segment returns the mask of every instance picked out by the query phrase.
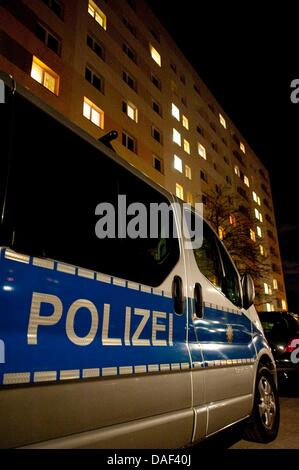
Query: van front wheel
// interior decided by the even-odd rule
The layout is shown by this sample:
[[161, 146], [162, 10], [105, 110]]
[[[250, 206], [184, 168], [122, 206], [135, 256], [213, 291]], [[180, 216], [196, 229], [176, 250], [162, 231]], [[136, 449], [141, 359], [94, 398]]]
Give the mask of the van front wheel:
[[274, 440], [277, 436], [279, 427], [280, 415], [279, 399], [275, 383], [271, 373], [266, 367], [263, 366], [259, 368], [257, 375], [255, 391], [254, 404], [252, 414], [244, 433], [244, 438], [251, 441], [266, 443]]

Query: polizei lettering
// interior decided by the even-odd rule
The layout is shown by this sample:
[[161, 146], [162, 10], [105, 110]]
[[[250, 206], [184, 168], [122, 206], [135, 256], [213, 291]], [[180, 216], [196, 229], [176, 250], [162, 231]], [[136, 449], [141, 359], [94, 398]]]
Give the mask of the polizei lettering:
[[[100, 341], [103, 346], [173, 346], [173, 314], [162, 311], [126, 306], [123, 312], [117, 311], [112, 312], [111, 304], [105, 302], [100, 308], [88, 299], [78, 299], [65, 309], [59, 296], [42, 293], [33, 292], [28, 325], [27, 340], [28, 345], [38, 345], [40, 340], [39, 335], [48, 329], [64, 321], [67, 339], [77, 346], [87, 346], [96, 341]], [[80, 322], [84, 324], [83, 328], [78, 328]]]

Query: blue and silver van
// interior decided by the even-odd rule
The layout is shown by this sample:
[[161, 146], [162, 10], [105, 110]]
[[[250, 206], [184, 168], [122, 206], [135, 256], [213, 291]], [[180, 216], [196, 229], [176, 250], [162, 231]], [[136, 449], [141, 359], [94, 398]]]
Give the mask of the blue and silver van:
[[[227, 251], [207, 222], [203, 220], [203, 239], [200, 248], [186, 249], [182, 236], [166, 238], [160, 229], [157, 238], [132, 238], [121, 236], [99, 239], [94, 228], [98, 220], [95, 209], [101, 201], [117, 206], [120, 195], [125, 195], [128, 202], [175, 204], [172, 219], [180, 236], [177, 209], [192, 211], [193, 222], [201, 216], [121, 159], [111, 150], [52, 110], [6, 75], [0, 74], [4, 95], [0, 110], [1, 124], [0, 225], [0, 336], [2, 353], [0, 357], [0, 447], [5, 448], [26, 447], [45, 448], [177, 448], [191, 445], [237, 422], [247, 420], [246, 435], [260, 442], [269, 442], [277, 436], [279, 422], [279, 404], [277, 396], [275, 364], [253, 304], [254, 288], [249, 274], [241, 279]], [[122, 220], [117, 220], [118, 229], [122, 230]]]

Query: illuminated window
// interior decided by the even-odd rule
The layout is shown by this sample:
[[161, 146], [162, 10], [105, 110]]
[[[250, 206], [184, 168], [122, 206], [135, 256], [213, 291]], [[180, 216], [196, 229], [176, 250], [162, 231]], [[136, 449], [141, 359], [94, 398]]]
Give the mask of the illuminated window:
[[161, 57], [158, 51], [150, 44], [150, 51], [152, 59], [161, 67]]
[[240, 143], [240, 147], [241, 151], [245, 154], [245, 146], [241, 141]]
[[175, 129], [173, 129], [173, 142], [177, 143], [180, 147], [181, 145], [181, 134]]
[[236, 175], [240, 177], [240, 170], [238, 166], [236, 164], [234, 167], [234, 171]]
[[223, 227], [220, 226], [218, 229], [218, 235], [221, 241], [222, 240], [223, 240], [225, 232], [224, 231]]
[[282, 300], [282, 309], [285, 310], [287, 309], [286, 301], [283, 299]]
[[260, 217], [260, 214], [258, 210], [258, 209], [255, 208], [254, 210], [255, 214], [255, 216], [259, 221]]
[[33, 58], [31, 72], [31, 77], [42, 85], [54, 94], [58, 95], [59, 89], [59, 76], [51, 69], [45, 64], [36, 57], [34, 55]]
[[252, 241], [256, 241], [256, 237], [255, 232], [253, 229], [250, 229], [250, 237]]
[[138, 111], [135, 105], [130, 102], [123, 101], [122, 106], [122, 111], [131, 119], [136, 122], [138, 122]]
[[234, 226], [236, 226], [236, 217], [233, 215], [229, 215], [229, 223]]
[[204, 146], [202, 144], [198, 143], [198, 153], [202, 158], [206, 159], [206, 150]]
[[188, 192], [187, 195], [187, 203], [191, 205], [193, 205], [193, 197], [192, 193]]
[[266, 311], [269, 312], [271, 311], [271, 304], [270, 303], [266, 303]]
[[174, 168], [181, 173], [182, 173], [183, 169], [182, 165], [182, 161], [181, 158], [180, 158], [176, 155], [174, 155]]
[[269, 293], [268, 284], [266, 283], [264, 283], [264, 293], [267, 294]]
[[273, 287], [276, 291], [278, 288], [278, 281], [275, 279], [273, 279]]
[[183, 115], [182, 118], [182, 123], [184, 127], [188, 130], [189, 130], [189, 122], [187, 117]]
[[107, 26], [107, 20], [106, 16], [101, 9], [97, 6], [93, 0], [89, 0], [88, 8], [88, 12], [103, 29], [106, 30]]
[[245, 185], [249, 187], [250, 183], [249, 184], [249, 179], [245, 174], [244, 176], [244, 181]]
[[219, 119], [221, 124], [225, 129], [226, 127], [226, 121], [224, 117], [219, 113]]
[[176, 118], [179, 122], [180, 120], [180, 111], [178, 107], [174, 104], [172, 102], [172, 116]]
[[86, 97], [84, 97], [83, 112], [84, 117], [85, 117], [92, 122], [97, 126], [103, 129], [104, 127], [104, 112], [99, 108], [91, 101]]
[[189, 154], [190, 154], [190, 144], [185, 138], [183, 142], [184, 146], [184, 151]]
[[261, 237], [262, 237], [262, 231], [260, 227], [258, 226], [257, 225], [256, 231], [258, 236]]
[[187, 165], [185, 165], [185, 175], [190, 181], [192, 178], [191, 168]]
[[176, 183], [176, 196], [181, 199], [183, 200], [184, 198], [184, 192], [183, 188], [180, 184]]
[[265, 253], [263, 245], [259, 245], [259, 247], [260, 255], [264, 256], [264, 252]]

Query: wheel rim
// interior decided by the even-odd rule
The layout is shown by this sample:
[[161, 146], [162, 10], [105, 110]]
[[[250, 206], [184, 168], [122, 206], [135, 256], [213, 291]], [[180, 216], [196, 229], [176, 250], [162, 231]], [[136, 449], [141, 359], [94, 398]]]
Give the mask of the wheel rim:
[[276, 408], [275, 397], [274, 392], [270, 383], [266, 377], [262, 376], [260, 379], [258, 387], [259, 393], [259, 412], [261, 420], [265, 428], [270, 430], [273, 426], [275, 421], [276, 413]]

